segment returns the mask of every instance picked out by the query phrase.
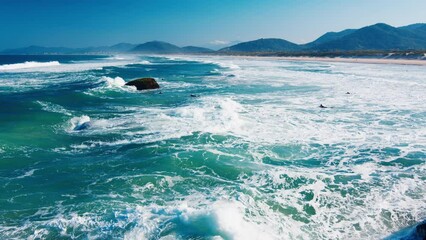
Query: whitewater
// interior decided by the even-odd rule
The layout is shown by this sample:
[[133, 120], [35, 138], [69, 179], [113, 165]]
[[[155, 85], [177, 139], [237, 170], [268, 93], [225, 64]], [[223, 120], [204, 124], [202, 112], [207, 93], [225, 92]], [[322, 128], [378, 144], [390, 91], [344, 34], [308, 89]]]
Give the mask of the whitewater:
[[[0, 66], [0, 239], [243, 239], [383, 239], [403, 229], [409, 229], [426, 219], [426, 70], [424, 66], [303, 61], [219, 56], [151, 56], [124, 55], [83, 57], [52, 56], [47, 59], [29, 56], [24, 60], [11, 60]], [[124, 83], [139, 77], [155, 77], [161, 88], [142, 92]]]

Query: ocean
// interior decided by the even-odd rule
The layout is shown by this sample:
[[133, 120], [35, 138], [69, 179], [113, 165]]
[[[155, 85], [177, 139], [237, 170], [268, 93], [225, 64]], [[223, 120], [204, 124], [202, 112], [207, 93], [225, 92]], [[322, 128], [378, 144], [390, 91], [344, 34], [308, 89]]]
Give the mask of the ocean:
[[[422, 66], [325, 62], [288, 61], [271, 58], [253, 58], [214, 56], [60, 56], [0, 56], [0, 239], [250, 239], [382, 239], [402, 229], [426, 220], [426, 69]], [[161, 88], [156, 90], [140, 91], [123, 84], [139, 77], [155, 77]]]

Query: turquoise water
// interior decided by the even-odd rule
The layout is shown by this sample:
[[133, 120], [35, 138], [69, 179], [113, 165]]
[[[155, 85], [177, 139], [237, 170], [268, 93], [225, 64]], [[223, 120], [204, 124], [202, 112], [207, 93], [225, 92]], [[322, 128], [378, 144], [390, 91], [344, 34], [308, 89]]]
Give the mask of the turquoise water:
[[[381, 239], [392, 233], [426, 219], [426, 68], [418, 66], [309, 62], [296, 62], [268, 59], [220, 57], [72, 56], [1, 56], [0, 72], [0, 239], [292, 239]], [[162, 89], [139, 92], [123, 83], [138, 77], [155, 77]], [[88, 127], [82, 130], [75, 130], [86, 123]], [[320, 109], [320, 103], [330, 108]]]

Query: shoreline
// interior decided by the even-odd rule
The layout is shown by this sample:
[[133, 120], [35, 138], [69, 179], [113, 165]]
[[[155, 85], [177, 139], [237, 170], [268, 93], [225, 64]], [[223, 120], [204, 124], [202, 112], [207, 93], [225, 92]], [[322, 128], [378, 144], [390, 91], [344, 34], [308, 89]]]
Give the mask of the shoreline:
[[218, 57], [224, 57], [246, 59], [252, 59], [275, 60], [294, 61], [317, 62], [323, 62], [346, 63], [376, 64], [412, 65], [421, 66], [426, 66], [426, 56], [422, 59], [412, 59], [402, 58], [398, 59], [386, 58], [379, 58], [339, 57], [331, 57], [289, 56], [257, 55], [242, 55], [220, 54], [153, 54], [121, 53], [99, 53], [97, 54], [54, 54], [32, 55], [4, 55], [0, 54], [0, 57], [15, 56], [82, 56], [103, 56], [126, 55], [134, 55], [157, 56], [164, 56], [162, 57], [172, 56], [189, 57], [187, 56]]
[[375, 64], [387, 64], [408, 65], [415, 65], [426, 66], [426, 60], [412, 59], [391, 59], [369, 58], [336, 58], [316, 57], [283, 57], [283, 59], [294, 61], [311, 61], [332, 62], [354, 63]]
[[394, 59], [372, 58], [350, 58], [334, 57], [336, 58], [328, 57], [292, 57], [270, 56], [255, 56], [233, 55], [216, 55], [219, 56], [225, 56], [241, 58], [252, 59], [258, 59], [277, 60], [296, 61], [319, 62], [327, 62], [350, 63], [374, 64], [388, 64], [405, 65], [409, 65], [426, 66], [426, 60], [414, 59]]

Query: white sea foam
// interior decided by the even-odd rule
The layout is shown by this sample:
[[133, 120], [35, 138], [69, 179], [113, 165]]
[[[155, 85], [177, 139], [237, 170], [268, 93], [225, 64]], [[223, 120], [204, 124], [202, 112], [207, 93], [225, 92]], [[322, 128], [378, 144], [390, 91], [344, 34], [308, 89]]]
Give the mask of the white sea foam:
[[36, 101], [42, 108], [45, 111], [51, 112], [64, 114], [65, 115], [70, 116], [73, 114], [68, 110], [59, 105], [48, 102], [40, 101]]
[[[83, 116], [75, 117], [71, 118], [65, 126], [65, 130], [72, 134], [74, 134], [76, 131], [85, 130], [81, 133], [88, 134], [108, 134], [113, 132], [117, 132], [117, 133], [129, 128], [128, 124], [132, 124], [129, 121], [130, 117], [126, 118], [115, 118], [107, 119], [91, 118], [86, 115], [81, 115]], [[74, 148], [87, 148], [87, 146], [81, 145], [74, 145]], [[122, 144], [130, 142], [128, 140], [124, 140]], [[95, 144], [90, 144], [93, 146]]]
[[46, 69], [39, 69], [47, 72], [75, 72], [91, 70], [96, 69], [101, 69], [105, 67], [116, 66], [116, 67], [123, 66], [130, 64], [134, 61], [131, 60], [121, 60], [117, 61], [105, 61], [91, 62], [93, 61], [87, 62], [78, 62], [70, 64], [63, 64], [60, 66], [52, 68]]
[[106, 82], [106, 86], [109, 88], [119, 88], [123, 87], [126, 83], [121, 77], [109, 78], [111, 77], [102, 77], [102, 80]]
[[[53, 215], [53, 218], [45, 218], [37, 223], [47, 227], [33, 232], [29, 239], [45, 238], [52, 232], [59, 233], [63, 236], [73, 238], [75, 230], [89, 233], [92, 237], [103, 238], [118, 234], [114, 230], [123, 230], [131, 222], [137, 225], [131, 230], [127, 231], [124, 235], [124, 239], [153, 239], [161, 235], [161, 239], [178, 239], [182, 238], [179, 232], [174, 233], [163, 227], [163, 223], [169, 221], [173, 222], [179, 227], [205, 236], [209, 239], [233, 239], [237, 240], [278, 239], [274, 229], [268, 226], [268, 222], [262, 221], [253, 212], [249, 212], [246, 203], [234, 200], [223, 199], [216, 201], [206, 201], [199, 193], [181, 200], [172, 202], [167, 206], [160, 206], [155, 204], [139, 205], [121, 203], [117, 202], [121, 208], [128, 208], [125, 212], [116, 211], [112, 214], [116, 216], [115, 221], [108, 221], [95, 214], [87, 213], [65, 212], [62, 205], [40, 209], [32, 217], [38, 217], [46, 215]], [[0, 232], [8, 233], [4, 236], [14, 237], [21, 231], [36, 228], [36, 222], [26, 221], [24, 225], [7, 228], [0, 225]], [[106, 231], [95, 232], [100, 228]], [[114, 200], [116, 196], [108, 196]]]
[[21, 175], [15, 178], [18, 179], [29, 177], [33, 175], [35, 171], [39, 170], [37, 169], [32, 169], [28, 171]]
[[[426, 143], [425, 121], [420, 117], [413, 121], [412, 115], [426, 112], [424, 93], [426, 89], [423, 68], [410, 66], [381, 66], [360, 64], [296, 63], [266, 60], [242, 60], [217, 57], [210, 61], [239, 66], [225, 70], [236, 76], [231, 78], [217, 78], [242, 88], [248, 85], [254, 87], [275, 86], [266, 92], [226, 95], [214, 95], [197, 98], [185, 105], [169, 107], [149, 107], [143, 106], [119, 107], [122, 113], [107, 119], [84, 116], [71, 119], [70, 124], [75, 127], [90, 121], [92, 125], [84, 134], [103, 134], [120, 133], [122, 138], [111, 140], [90, 140], [71, 146], [82, 151], [90, 151], [93, 147], [123, 145], [131, 143], [154, 143], [199, 133], [236, 136], [223, 143], [181, 143], [168, 147], [179, 149], [173, 159], [182, 163], [198, 160], [192, 156], [182, 157], [182, 153], [202, 151], [217, 157], [218, 164], [226, 164], [222, 157], [241, 162], [245, 165], [254, 164], [256, 170], [243, 172], [237, 179], [230, 179], [217, 173], [207, 174], [216, 170], [210, 165], [191, 170], [193, 178], [162, 176], [149, 176], [150, 181], [139, 181], [143, 176], [119, 176], [107, 182], [108, 186], [116, 185], [115, 180], [131, 184], [131, 196], [139, 201], [134, 204], [119, 201], [119, 194], [111, 193], [114, 207], [126, 209], [125, 213], [114, 212], [115, 221], [102, 220], [97, 215], [70, 213], [58, 214], [57, 219], [42, 223], [64, 230], [65, 235], [80, 227], [89, 232], [99, 229], [126, 228], [130, 221], [135, 227], [125, 233], [125, 239], [154, 239], [164, 230], [163, 239], [178, 239], [180, 234], [168, 230], [168, 226], [196, 231], [201, 223], [207, 235], [213, 239], [377, 239], [426, 217], [425, 179], [426, 168], [424, 163], [407, 167], [385, 164], [404, 157], [412, 151], [422, 152]], [[210, 179], [227, 184], [211, 186], [205, 192], [195, 188], [183, 194], [178, 190], [198, 179]], [[120, 78], [103, 78], [104, 87], [121, 88], [123, 82]], [[395, 146], [401, 153], [381, 159], [382, 148]], [[226, 147], [238, 149], [241, 144], [248, 146], [239, 153], [227, 152]], [[161, 198], [166, 191], [172, 191], [175, 201]], [[292, 162], [291, 166], [279, 166], [266, 162], [271, 159], [278, 163]], [[333, 108], [323, 109], [317, 107], [322, 103]], [[47, 236], [47, 232], [37, 232], [38, 236]], [[280, 152], [275, 147], [289, 147]], [[153, 202], [163, 202], [159, 206]]]
[[0, 71], [11, 71], [20, 69], [39, 68], [44, 68], [49, 67], [62, 65], [57, 61], [43, 62], [28, 61], [23, 63], [9, 64], [0, 65]]
[[100, 78], [100, 86], [89, 90], [85, 92], [86, 94], [91, 95], [95, 95], [102, 98], [108, 98], [108, 96], [105, 96], [105, 92], [114, 91], [135, 92], [137, 91], [135, 86], [127, 86], [126, 84], [125, 86], [126, 82], [123, 78], [119, 77], [117, 77], [113, 78], [104, 76]]
[[108, 60], [112, 60], [127, 61], [132, 61], [133, 64], [140, 64], [147, 65], [151, 64], [151, 62], [147, 60], [139, 60], [141, 59], [137, 56], [133, 55], [115, 55], [104, 59]]
[[[424, 218], [426, 208], [424, 196], [417, 196], [422, 180], [415, 178], [403, 178], [398, 180], [388, 177], [389, 167], [377, 167], [369, 171], [379, 176], [377, 178], [365, 177], [362, 181], [355, 180], [350, 172], [351, 167], [340, 169], [341, 174], [337, 174], [337, 170], [315, 169], [305, 169], [301, 168], [281, 169], [277, 168], [249, 178], [243, 178], [246, 183], [246, 187], [252, 191], [262, 190], [262, 196], [268, 204], [296, 209], [298, 217], [309, 219], [309, 223], [302, 224], [290, 215], [272, 213], [267, 215], [275, 219], [274, 223], [280, 225], [285, 231], [284, 236], [291, 236], [304, 239], [350, 239], [381, 238], [385, 234], [398, 230], [411, 221], [418, 221]], [[384, 212], [399, 220], [391, 223], [382, 215]], [[296, 182], [305, 182], [299, 187], [295, 187]], [[337, 189], [333, 188], [334, 183], [341, 186]], [[358, 226], [363, 230], [355, 230], [353, 226]], [[371, 188], [368, 192], [363, 191], [365, 187]], [[305, 199], [308, 192], [312, 197]], [[340, 179], [354, 180], [340, 182]], [[417, 206], [410, 210], [410, 206]], [[393, 169], [394, 173], [399, 172]], [[413, 194], [413, 197], [407, 197]]]
[[[240, 67], [230, 70], [236, 77], [227, 80], [235, 84], [272, 85], [276, 87], [306, 87], [306, 91], [296, 91], [286, 90], [255, 94], [239, 94], [230, 99], [223, 96], [208, 97], [190, 105], [175, 109], [174, 114], [169, 114], [167, 109], [149, 111], [148, 116], [170, 127], [148, 129], [140, 134], [155, 132], [172, 138], [198, 131], [236, 135], [251, 143], [248, 155], [261, 164], [268, 157], [278, 162], [288, 160], [307, 164], [314, 159], [324, 161], [320, 167], [310, 168], [299, 167], [281, 168], [272, 166], [267, 170], [260, 171], [250, 176], [240, 176], [245, 183], [244, 188], [253, 195], [240, 195], [241, 204], [252, 212], [262, 212], [252, 220], [270, 222], [265, 227], [276, 227], [268, 232], [280, 237], [299, 239], [355, 239], [380, 238], [426, 217], [426, 202], [424, 186], [425, 164], [419, 164], [414, 167], [384, 165], [380, 155], [372, 152], [390, 146], [396, 146], [401, 153], [394, 157], [387, 156], [386, 161], [391, 162], [413, 151], [423, 151], [426, 143], [426, 131], [423, 120], [418, 118], [413, 122], [412, 113], [423, 114], [426, 110], [424, 92], [426, 88], [423, 68], [416, 66], [404, 66], [333, 63], [293, 63], [284, 61], [223, 59], [219, 57], [208, 61], [224, 62], [223, 66], [230, 61]], [[201, 215], [208, 216], [208, 222], [219, 225], [213, 209], [196, 208], [183, 214], [189, 222]], [[301, 150], [292, 158], [275, 152], [271, 146], [284, 146], [288, 145], [301, 146]], [[372, 151], [367, 159], [361, 157], [366, 149]], [[322, 103], [333, 108], [323, 109], [317, 107]], [[201, 146], [186, 146], [195, 151]], [[172, 128], [188, 131], [173, 132]], [[361, 159], [368, 162], [357, 163]], [[239, 221], [232, 220], [237, 226]], [[149, 141], [146, 137], [140, 141]], [[315, 148], [310, 144], [319, 144]], [[211, 151], [217, 155], [221, 152]]]
[[215, 64], [223, 68], [230, 70], [238, 70], [241, 68], [240, 67], [236, 62], [235, 64], [235, 59], [228, 58], [228, 60], [224, 61], [221, 59], [218, 61], [213, 58], [205, 57], [196, 57], [178, 56], [167, 56], [165, 57], [171, 60], [178, 60], [182, 61], [189, 60], [194, 60], [205, 63], [210, 64]]
[[114, 56], [109, 57], [106, 59], [111, 60], [124, 60], [129, 59], [123, 56], [116, 55]]
[[141, 60], [143, 61], [139, 61], [138, 64], [146, 65], [150, 65], [152, 63], [146, 60]]
[[[110, 142], [103, 142], [95, 141], [85, 143], [89, 148], [101, 145], [105, 145], [109, 146], [127, 144], [133, 142], [152, 142], [180, 137], [190, 135], [196, 132], [202, 132], [218, 134], [239, 134], [244, 131], [245, 120], [240, 116], [240, 112], [244, 110], [240, 104], [230, 98], [203, 98], [199, 105], [195, 105], [184, 106], [173, 109], [143, 108], [139, 108], [138, 113], [127, 114], [117, 118], [92, 120], [86, 118], [87, 116], [71, 119], [71, 129], [74, 129], [84, 123], [90, 121], [90, 130], [85, 134], [109, 134], [112, 132], [119, 132], [130, 139], [122, 139]], [[141, 126], [145, 130], [140, 130]]]
[[[385, 66], [389, 71], [376, 71], [379, 66], [362, 64], [296, 63], [267, 60], [243, 60], [224, 58], [214, 58], [210, 61], [223, 62], [231, 61], [241, 67], [232, 71], [238, 76], [227, 80], [236, 85], [255, 84], [266, 84], [283, 88], [287, 86], [307, 87], [307, 91], [294, 91], [288, 90], [255, 94], [242, 94], [232, 97], [216, 96], [204, 97], [190, 105], [169, 109], [136, 108], [133, 116], [123, 116], [129, 119], [126, 126], [130, 130], [126, 134], [141, 134], [146, 136], [142, 139], [135, 139], [131, 141], [143, 141], [149, 138], [166, 139], [186, 135], [196, 131], [216, 133], [231, 133], [255, 143], [286, 144], [298, 143], [305, 144], [316, 142], [323, 144], [348, 143], [353, 146], [362, 146], [367, 142], [377, 148], [404, 143], [417, 139], [421, 142], [425, 142], [426, 130], [421, 128], [414, 131], [410, 126], [410, 114], [394, 114], [398, 109], [402, 108], [414, 111], [426, 110], [425, 106], [419, 99], [424, 98], [423, 92], [426, 86], [420, 76], [422, 70], [412, 66]], [[107, 88], [121, 89], [124, 80], [118, 78], [104, 78]], [[402, 80], [410, 78], [410, 82], [398, 80], [393, 73], [400, 68], [410, 68], [410, 72], [401, 71]], [[299, 71], [296, 67], [308, 69], [332, 69], [332, 72]], [[131, 129], [142, 125], [147, 126], [147, 130], [134, 132]], [[323, 109], [317, 108], [320, 103], [333, 108]], [[127, 121], [118, 117], [110, 121]], [[365, 121], [365, 115], [370, 115], [370, 121]], [[250, 101], [254, 104], [240, 104], [245, 101]], [[149, 124], [152, 122], [160, 122], [163, 124]], [[392, 130], [399, 128], [398, 133]], [[353, 94], [347, 95], [347, 90]], [[153, 136], [149, 133], [158, 133]]]
[[200, 131], [214, 133], [227, 133], [238, 132], [244, 123], [244, 120], [240, 118], [239, 112], [243, 111], [242, 105], [230, 98], [216, 99], [218, 98], [204, 98], [201, 106], [188, 106], [176, 109], [172, 116], [177, 122], [183, 121], [187, 123], [191, 123], [190, 126], [194, 131]]
[[67, 63], [60, 63], [56, 61], [48, 62], [28, 62], [16, 64], [0, 65], [0, 71], [9, 72], [77, 72], [90, 70], [95, 69], [101, 69], [105, 67], [115, 66], [116, 67], [122, 67], [126, 65], [136, 63], [141, 61], [137, 58], [131, 57], [123, 57], [123, 59], [107, 58], [98, 60], [84, 61], [78, 61]]
[[88, 123], [91, 121], [90, 117], [86, 115], [83, 115], [79, 117], [74, 117], [70, 119], [69, 124], [70, 122], [70, 126], [69, 128], [70, 130], [74, 130], [82, 126], [83, 124]]
[[252, 213], [248, 214], [247, 207], [243, 203], [238, 201], [225, 199], [212, 202], [204, 201], [200, 198], [202, 195], [195, 194], [182, 201], [176, 201], [165, 207], [153, 205], [149, 206], [139, 206], [136, 208], [138, 212], [144, 212], [139, 219], [141, 225], [126, 233], [125, 239], [150, 239], [154, 236], [155, 230], [160, 230], [161, 239], [179, 239], [183, 237], [179, 235], [179, 232], [166, 235], [163, 234], [158, 219], [174, 222], [178, 228], [186, 229], [204, 236], [209, 239], [229, 239], [242, 240], [246, 239], [250, 240], [263, 239], [267, 240], [272, 239], [277, 239], [280, 237], [268, 226], [267, 222], [259, 221]]

